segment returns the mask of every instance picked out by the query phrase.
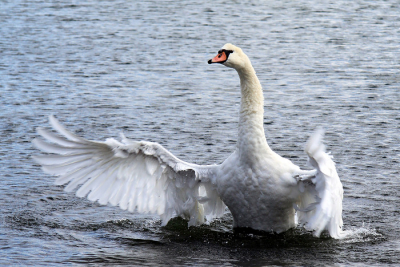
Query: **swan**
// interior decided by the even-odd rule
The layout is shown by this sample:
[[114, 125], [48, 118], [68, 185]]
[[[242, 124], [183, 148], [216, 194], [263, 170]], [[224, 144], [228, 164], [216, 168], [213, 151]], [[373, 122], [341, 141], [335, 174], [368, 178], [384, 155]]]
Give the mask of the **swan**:
[[180, 216], [188, 220], [188, 226], [200, 225], [223, 215], [227, 205], [232, 215], [234, 228], [246, 228], [269, 232], [281, 233], [299, 224], [319, 238], [322, 230], [327, 230], [332, 238], [340, 238], [343, 234], [342, 208], [343, 188], [331, 156], [326, 153], [322, 140], [322, 130], [316, 131], [309, 139], [305, 147], [312, 170], [303, 170], [287, 159], [280, 156], [271, 149], [266, 140], [263, 126], [264, 102], [262, 88], [250, 61], [244, 52], [238, 47], [228, 43], [223, 46], [216, 56], [208, 61], [209, 64], [218, 63], [236, 70], [240, 78], [241, 98], [237, 143], [235, 151], [220, 165], [197, 165], [180, 160], [158, 143], [132, 140], [121, 134], [121, 141], [110, 138], [103, 142], [86, 140], [68, 131], [51, 115], [48, 120], [57, 133], [41, 128], [36, 129], [41, 138], [36, 138], [31, 142], [45, 154], [33, 156], [45, 172], [58, 177], [55, 182], [58, 186], [68, 184], [64, 190], [69, 192], [79, 187], [75, 194], [79, 197], [86, 197], [103, 205], [110, 204], [132, 212], [159, 214], [164, 226], [172, 217]]

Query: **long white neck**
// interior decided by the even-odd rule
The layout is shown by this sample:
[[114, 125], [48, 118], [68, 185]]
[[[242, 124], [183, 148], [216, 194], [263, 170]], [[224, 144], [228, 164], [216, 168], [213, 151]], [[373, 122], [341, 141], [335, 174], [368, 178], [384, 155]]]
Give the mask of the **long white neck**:
[[266, 141], [263, 124], [264, 108], [264, 101], [262, 87], [250, 62], [248, 63], [245, 68], [237, 69], [240, 78], [241, 92], [241, 102], [239, 124], [238, 141], [237, 145], [240, 152], [243, 156], [247, 157], [247, 156], [261, 151], [266, 152], [271, 150]]

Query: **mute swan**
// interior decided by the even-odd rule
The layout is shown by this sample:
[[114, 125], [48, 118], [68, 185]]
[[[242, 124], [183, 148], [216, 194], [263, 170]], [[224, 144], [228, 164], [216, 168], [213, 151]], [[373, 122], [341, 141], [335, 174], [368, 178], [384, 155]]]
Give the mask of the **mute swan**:
[[104, 205], [109, 203], [122, 209], [144, 213], [157, 213], [161, 218], [164, 226], [173, 216], [181, 216], [189, 220], [188, 226], [198, 225], [223, 215], [226, 205], [231, 212], [234, 220], [234, 227], [280, 233], [296, 226], [297, 221], [316, 236], [326, 229], [332, 238], [340, 238], [342, 234], [342, 210], [343, 188], [336, 171], [334, 163], [321, 142], [322, 136], [321, 132], [316, 132], [308, 141], [305, 150], [309, 158], [309, 163], [316, 169], [310, 171], [302, 170], [287, 159], [283, 158], [270, 149], [265, 137], [263, 126], [263, 97], [262, 88], [249, 59], [240, 48], [227, 43], [209, 63], [218, 63], [235, 69], [240, 77], [241, 95], [237, 148], [221, 165], [198, 165], [185, 162], [177, 158], [158, 143], [131, 140], [122, 135], [122, 142], [111, 138], [103, 142], [85, 140], [68, 131], [51, 115], [49, 119], [52, 126], [60, 135], [38, 127], [38, 132], [45, 140], [36, 138], [32, 142], [37, 148], [48, 154], [33, 157], [47, 173], [59, 176], [56, 181], [57, 185], [69, 184], [64, 189], [69, 192], [81, 185], [76, 195]]

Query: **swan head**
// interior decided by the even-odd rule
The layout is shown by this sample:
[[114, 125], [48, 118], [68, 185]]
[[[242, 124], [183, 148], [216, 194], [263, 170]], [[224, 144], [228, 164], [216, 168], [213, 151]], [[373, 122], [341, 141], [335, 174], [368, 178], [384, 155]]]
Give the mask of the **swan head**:
[[208, 61], [208, 64], [217, 63], [219, 63], [237, 70], [244, 68], [246, 68], [250, 62], [250, 61], [240, 48], [229, 43], [226, 43], [218, 52], [217, 56], [216, 56]]

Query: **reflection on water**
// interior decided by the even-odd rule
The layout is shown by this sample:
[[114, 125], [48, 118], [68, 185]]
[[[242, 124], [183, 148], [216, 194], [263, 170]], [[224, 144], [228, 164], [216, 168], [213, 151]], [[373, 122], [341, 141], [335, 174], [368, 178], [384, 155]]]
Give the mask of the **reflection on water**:
[[[0, 103], [1, 167], [0, 192], [0, 265], [55, 265], [63, 263], [114, 265], [119, 264], [148, 265], [299, 265], [360, 264], [377, 265], [397, 262], [400, 247], [398, 217], [400, 139], [399, 48], [400, 4], [396, 1], [285, 1], [215, 2], [99, 1], [16, 1], [3, 1], [0, 7]], [[37, 126], [47, 126], [47, 115], [54, 114], [70, 129], [87, 138], [100, 140], [118, 136], [121, 131], [130, 138], [160, 142], [177, 156], [187, 161], [202, 164], [220, 163], [233, 151], [236, 141], [237, 115], [240, 95], [237, 75], [231, 69], [211, 67], [205, 62], [226, 42], [237, 44], [249, 55], [264, 88], [266, 137], [273, 150], [302, 166], [307, 165], [303, 149], [309, 134], [320, 125], [326, 129], [326, 145], [334, 156], [344, 187], [344, 224], [349, 236], [341, 241], [323, 237], [319, 239], [298, 228], [279, 235], [266, 235], [232, 232], [232, 216], [227, 212], [224, 217], [207, 225], [188, 229], [184, 221], [176, 219], [163, 228], [156, 216], [133, 214], [110, 207], [103, 207], [62, 191], [30, 158], [35, 152], [31, 144]]]

